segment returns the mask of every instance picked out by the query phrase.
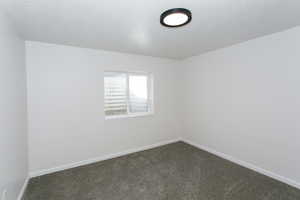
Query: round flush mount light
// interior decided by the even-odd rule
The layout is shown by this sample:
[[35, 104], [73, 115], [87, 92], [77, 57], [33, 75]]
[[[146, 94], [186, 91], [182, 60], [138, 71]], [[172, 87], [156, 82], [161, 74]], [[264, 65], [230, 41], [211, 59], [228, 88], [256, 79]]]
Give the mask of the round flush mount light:
[[183, 26], [189, 23], [192, 19], [192, 14], [188, 9], [182, 8], [172, 8], [174, 9], [170, 9], [162, 13], [160, 18], [160, 22], [163, 26], [170, 27], [178, 27]]

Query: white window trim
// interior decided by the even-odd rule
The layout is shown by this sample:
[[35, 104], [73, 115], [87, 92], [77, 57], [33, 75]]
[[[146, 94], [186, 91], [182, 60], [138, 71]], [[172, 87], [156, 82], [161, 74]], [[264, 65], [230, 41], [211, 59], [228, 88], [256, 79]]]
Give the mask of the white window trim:
[[139, 117], [144, 117], [154, 115], [154, 113], [152, 112], [144, 112], [142, 113], [133, 114], [121, 115], [109, 116], [105, 116], [105, 120], [116, 119], [130, 118]]
[[106, 116], [104, 111], [104, 116], [105, 120], [116, 119], [132, 118], [137, 117], [144, 117], [154, 115], [154, 78], [153, 74], [149, 72], [139, 71], [129, 71], [109, 70], [105, 70], [104, 73], [107, 72], [121, 73], [125, 73], [127, 77], [127, 106], [128, 108], [129, 97], [128, 92], [129, 94], [129, 75], [134, 74], [143, 74], [148, 76], [148, 85], [147, 83], [148, 89], [148, 101], [150, 101], [149, 106], [150, 104], [150, 111], [146, 112], [136, 113], [129, 113], [125, 115]]

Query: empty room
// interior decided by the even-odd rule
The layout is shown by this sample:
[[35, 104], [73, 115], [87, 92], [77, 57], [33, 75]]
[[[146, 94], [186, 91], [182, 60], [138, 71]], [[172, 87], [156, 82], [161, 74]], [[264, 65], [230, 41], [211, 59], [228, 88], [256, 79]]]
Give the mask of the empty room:
[[0, 200], [300, 200], [300, 0], [133, 0], [129, 1], [115, 0], [0, 0]]

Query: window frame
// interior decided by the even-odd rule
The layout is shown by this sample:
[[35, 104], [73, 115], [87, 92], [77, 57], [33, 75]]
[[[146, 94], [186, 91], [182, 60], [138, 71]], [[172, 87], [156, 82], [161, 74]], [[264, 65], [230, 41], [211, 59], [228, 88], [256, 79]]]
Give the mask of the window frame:
[[[151, 72], [139, 71], [131, 71], [109, 70], [105, 70], [103, 74], [103, 82], [105, 77], [105, 73], [121, 73], [126, 75], [126, 80], [127, 98], [127, 114], [114, 115], [108, 116], [105, 113], [104, 109], [103, 108], [104, 114], [104, 116], [105, 120], [116, 119], [128, 118], [137, 117], [149, 116], [154, 114], [154, 78], [152, 73]], [[129, 112], [129, 76], [131, 75], [142, 75], [147, 76], [147, 84], [148, 104], [150, 107], [149, 112], [132, 113]], [[105, 103], [105, 96], [103, 96], [103, 106]], [[105, 91], [105, 84], [103, 84], [103, 91]]]

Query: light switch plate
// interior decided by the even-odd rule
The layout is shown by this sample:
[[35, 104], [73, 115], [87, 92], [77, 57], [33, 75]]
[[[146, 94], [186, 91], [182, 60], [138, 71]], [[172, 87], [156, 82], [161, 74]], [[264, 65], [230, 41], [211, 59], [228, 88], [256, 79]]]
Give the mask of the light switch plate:
[[1, 199], [2, 200], [6, 200], [7, 190], [5, 188], [2, 192]]

